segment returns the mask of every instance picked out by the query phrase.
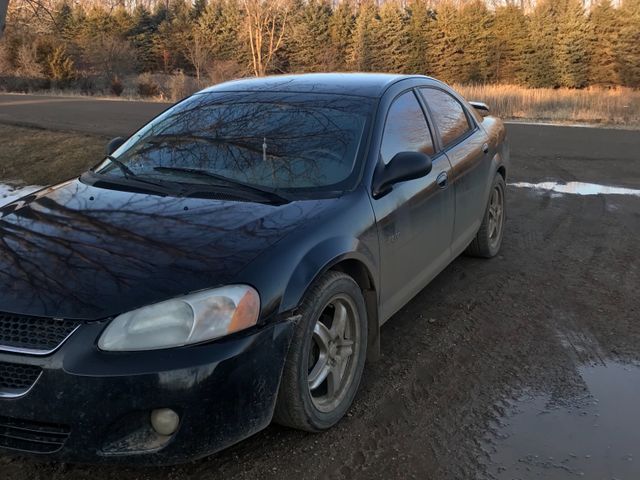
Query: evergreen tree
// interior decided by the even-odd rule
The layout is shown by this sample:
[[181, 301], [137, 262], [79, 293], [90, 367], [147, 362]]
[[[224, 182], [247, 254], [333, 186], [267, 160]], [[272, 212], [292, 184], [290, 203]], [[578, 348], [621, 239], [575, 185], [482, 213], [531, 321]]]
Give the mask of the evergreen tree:
[[460, 66], [463, 62], [461, 58], [463, 52], [460, 46], [461, 41], [458, 11], [452, 1], [445, 0], [437, 7], [434, 25], [434, 34], [432, 64], [432, 71], [434, 76], [446, 82], [452, 82], [459, 81], [461, 72]]
[[458, 71], [456, 77], [457, 81], [465, 83], [477, 83], [486, 82], [490, 74], [491, 67], [489, 63], [489, 55], [492, 48], [493, 39], [491, 34], [493, 17], [488, 10], [484, 1], [480, 0], [472, 0], [462, 6], [459, 12], [459, 23], [458, 48], [456, 58], [458, 62]]
[[635, 88], [640, 87], [640, 0], [623, 0], [620, 13], [621, 20], [620, 25], [620, 32], [618, 53], [618, 61], [620, 73], [620, 78], [623, 85]]
[[67, 55], [63, 46], [59, 46], [50, 53], [47, 63], [48, 76], [55, 82], [58, 87], [65, 87], [75, 78], [76, 74], [73, 60]]
[[[46, 21], [36, 16], [27, 17], [17, 8], [0, 47], [0, 67], [5, 72], [35, 72], [68, 83], [80, 78], [95, 86], [98, 74], [107, 79], [129, 74], [137, 64], [140, 72], [179, 71], [220, 80], [254, 71], [264, 74], [269, 72], [347, 70], [424, 73], [455, 83], [515, 83], [535, 87], [558, 87], [581, 88], [588, 85], [640, 87], [640, 0], [590, 0], [587, 13], [584, 0], [539, 0], [532, 2], [485, 0], [280, 0], [171, 0], [144, 2], [86, 2], [56, 0]], [[269, 51], [267, 63], [257, 68], [261, 55], [253, 56], [247, 28], [251, 27], [264, 53]], [[271, 29], [277, 32], [278, 44], [273, 50], [269, 43]], [[250, 4], [254, 15], [247, 18]], [[73, 72], [67, 76], [55, 72]]]
[[529, 34], [526, 16], [521, 8], [514, 5], [507, 5], [496, 8], [492, 30], [493, 41], [489, 59], [490, 72], [489, 76], [490, 80], [497, 83], [506, 83], [517, 84], [524, 83], [524, 57], [527, 39]]
[[137, 6], [132, 15], [132, 28], [128, 31], [128, 36], [136, 53], [139, 67], [143, 71], [151, 71], [157, 63], [154, 51], [154, 45], [153, 38], [156, 32], [157, 27], [151, 14], [143, 5]]
[[194, 20], [198, 20], [202, 14], [203, 14], [206, 9], [207, 5], [207, 0], [194, 0], [193, 3], [190, 14], [191, 19]]
[[[190, 16], [190, 8], [185, 2], [181, 1], [171, 3], [166, 15], [159, 25], [156, 33], [153, 38], [153, 49], [158, 59], [159, 57], [162, 69], [165, 73], [169, 73], [176, 69], [183, 70], [189, 67], [189, 63], [184, 54], [184, 40], [189, 37], [193, 25]], [[162, 10], [159, 8], [157, 18], [162, 15]]]
[[555, 52], [556, 67], [558, 74], [558, 81], [561, 86], [572, 88], [582, 88], [587, 85], [588, 77], [588, 67], [589, 61], [588, 57], [589, 39], [588, 24], [581, 0], [564, 0], [560, 2], [561, 8], [558, 19], [558, 31]]
[[408, 53], [408, 37], [406, 17], [403, 10], [395, 0], [388, 0], [379, 8], [379, 21], [374, 23], [374, 48], [375, 54], [372, 58], [372, 68], [378, 71], [394, 73], [401, 73], [406, 67]]
[[537, 88], [544, 87], [555, 87], [559, 85], [558, 73], [556, 69], [555, 54], [555, 46], [558, 34], [559, 11], [555, 0], [540, 0], [530, 17], [529, 39], [525, 55], [526, 82], [528, 86]]
[[591, 36], [589, 71], [589, 83], [593, 85], [612, 86], [620, 83], [619, 69], [617, 62], [618, 53], [617, 49], [619, 40], [621, 19], [618, 10], [612, 6], [611, 0], [602, 0], [593, 7], [589, 17]]
[[350, 44], [355, 24], [354, 7], [350, 0], [342, 0], [335, 8], [331, 17], [329, 25], [330, 43], [330, 53], [333, 60], [331, 64], [333, 70], [347, 70]]
[[371, 0], [365, 0], [360, 5], [357, 15], [353, 31], [352, 39], [349, 50], [349, 65], [350, 69], [358, 71], [372, 71], [374, 67], [375, 55], [375, 37], [376, 25], [379, 20], [377, 15], [378, 11], [376, 4]]
[[328, 47], [331, 43], [330, 26], [332, 11], [330, 4], [325, 0], [309, 0], [300, 6], [293, 16], [290, 38], [289, 58], [292, 71], [309, 72], [324, 70], [331, 61], [330, 55], [332, 53]]
[[154, 24], [158, 26], [164, 22], [169, 20], [170, 12], [168, 6], [165, 2], [155, 2], [155, 8], [153, 12], [153, 16]]
[[408, 4], [407, 11], [408, 15], [407, 26], [407, 34], [408, 40], [406, 57], [405, 61], [406, 65], [405, 69], [407, 73], [430, 74], [433, 37], [432, 25], [434, 18], [434, 13], [429, 7], [426, 0], [413, 0]]
[[132, 17], [127, 9], [121, 6], [112, 11], [109, 16], [111, 20], [110, 27], [110, 33], [123, 37], [133, 28], [133, 24]]
[[55, 34], [64, 37], [73, 27], [74, 22], [73, 15], [73, 10], [71, 6], [64, 0], [53, 13], [54, 23], [56, 29]]
[[135, 58], [126, 36], [133, 26], [130, 15], [121, 7], [113, 11], [108, 11], [101, 7], [93, 6], [88, 11], [78, 10], [76, 17], [77, 28], [73, 31], [72, 46], [69, 50], [69, 54], [75, 58], [77, 64], [81, 69], [96, 74], [101, 74], [109, 77], [115, 73], [123, 74], [129, 72], [135, 62]]
[[239, 39], [239, 34], [242, 22], [242, 18], [241, 13], [236, 3], [232, 0], [214, 0], [209, 2], [205, 10], [199, 20], [197, 27], [202, 33], [205, 40], [211, 49], [214, 60], [221, 61], [225, 61], [234, 60], [240, 63], [248, 63], [248, 54], [244, 46]]

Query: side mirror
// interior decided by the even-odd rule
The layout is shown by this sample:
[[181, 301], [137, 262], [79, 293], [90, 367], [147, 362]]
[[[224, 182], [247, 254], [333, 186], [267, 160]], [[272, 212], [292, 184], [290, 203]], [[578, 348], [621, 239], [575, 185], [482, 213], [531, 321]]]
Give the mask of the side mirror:
[[427, 155], [420, 152], [398, 152], [387, 165], [379, 167], [374, 176], [373, 189], [373, 194], [374, 198], [378, 198], [388, 193], [396, 183], [419, 178], [428, 174], [432, 169], [432, 159]]
[[111, 140], [108, 143], [105, 150], [107, 155], [111, 155], [127, 140], [123, 137], [116, 137]]
[[476, 110], [479, 112], [481, 116], [485, 117], [489, 115], [490, 111], [489, 106], [482, 102], [472, 101], [468, 103]]

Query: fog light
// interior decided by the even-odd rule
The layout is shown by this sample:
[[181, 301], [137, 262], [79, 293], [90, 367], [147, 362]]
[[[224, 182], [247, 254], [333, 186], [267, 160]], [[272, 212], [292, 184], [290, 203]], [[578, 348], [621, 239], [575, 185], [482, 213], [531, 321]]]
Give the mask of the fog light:
[[154, 430], [160, 435], [169, 436], [176, 432], [180, 421], [178, 414], [174, 411], [167, 408], [153, 410], [151, 413], [151, 424]]

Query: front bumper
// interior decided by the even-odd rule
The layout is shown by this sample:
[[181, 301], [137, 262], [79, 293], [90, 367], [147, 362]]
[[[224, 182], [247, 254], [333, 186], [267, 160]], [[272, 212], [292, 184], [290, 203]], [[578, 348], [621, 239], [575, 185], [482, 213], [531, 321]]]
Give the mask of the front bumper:
[[[283, 321], [208, 344], [147, 352], [110, 353], [100, 351], [94, 346], [104, 324], [84, 325], [53, 354], [45, 357], [0, 353], [0, 362], [42, 367], [42, 374], [27, 394], [17, 398], [0, 398], [0, 453], [38, 454], [47, 459], [78, 463], [175, 464], [209, 455], [241, 440], [266, 427], [271, 421], [283, 366], [292, 334], [292, 321]], [[181, 416], [177, 432], [168, 437], [157, 434], [150, 425], [150, 411], [159, 408], [171, 408]]]

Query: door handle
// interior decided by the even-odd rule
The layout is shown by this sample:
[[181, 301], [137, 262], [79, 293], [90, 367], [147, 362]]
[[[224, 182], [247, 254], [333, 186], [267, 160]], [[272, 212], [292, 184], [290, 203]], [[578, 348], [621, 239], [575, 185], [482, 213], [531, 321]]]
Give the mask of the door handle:
[[485, 154], [489, 153], [489, 145], [486, 143], [484, 143], [482, 147], [482, 149]]
[[440, 188], [446, 188], [448, 185], [448, 176], [446, 172], [441, 172], [438, 176], [436, 180], [437, 183]]

